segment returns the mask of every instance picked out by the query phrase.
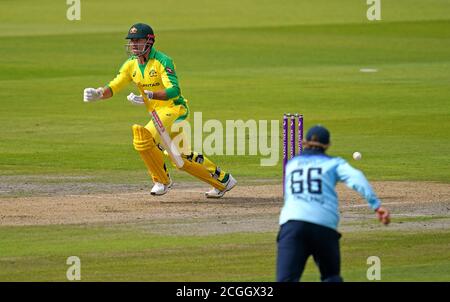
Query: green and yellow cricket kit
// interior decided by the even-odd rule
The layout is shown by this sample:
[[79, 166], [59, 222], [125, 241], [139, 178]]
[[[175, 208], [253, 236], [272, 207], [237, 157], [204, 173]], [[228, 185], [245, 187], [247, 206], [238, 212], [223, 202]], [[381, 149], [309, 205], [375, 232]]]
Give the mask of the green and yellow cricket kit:
[[[136, 84], [141, 84], [144, 89], [154, 92], [165, 89], [169, 100], [152, 100], [152, 102], [156, 102], [154, 107], [160, 118], [166, 130], [172, 138], [180, 133], [172, 133], [171, 129], [173, 123], [181, 122], [188, 119], [189, 114], [189, 110], [186, 99], [182, 96], [177, 77], [174, 64], [171, 58], [153, 48], [152, 47], [148, 59], [144, 64], [140, 64], [138, 58], [134, 56], [130, 57], [121, 67], [117, 76], [107, 85], [111, 90], [114, 95], [132, 81]], [[140, 153], [154, 182], [168, 184], [169, 180], [166, 167], [161, 159], [162, 153], [161, 140], [157, 131], [151, 120], [144, 128], [137, 125], [133, 126], [134, 147]], [[186, 152], [189, 154], [182, 154], [182, 157], [185, 162], [183, 169], [190, 174], [220, 190], [224, 189], [225, 185], [229, 178], [229, 174], [223, 171], [207, 158], [203, 155], [196, 152]]]
[[179, 86], [177, 77], [175, 71], [175, 67], [171, 58], [153, 48], [152, 47], [148, 59], [144, 64], [140, 64], [137, 57], [135, 56], [130, 57], [121, 67], [118, 74], [108, 85], [111, 89], [113, 94], [119, 91], [132, 81], [136, 84], [140, 83], [145, 90], [149, 90], [154, 92], [165, 89], [169, 100], [152, 100], [156, 102], [155, 107], [182, 106], [187, 107], [187, 102], [181, 94], [181, 90]]

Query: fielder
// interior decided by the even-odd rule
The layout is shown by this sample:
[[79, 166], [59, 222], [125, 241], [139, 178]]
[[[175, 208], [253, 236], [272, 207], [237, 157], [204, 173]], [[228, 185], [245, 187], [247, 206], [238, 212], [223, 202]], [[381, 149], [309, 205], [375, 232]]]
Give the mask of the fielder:
[[[130, 27], [126, 37], [129, 41], [126, 46], [129, 58], [121, 67], [118, 74], [109, 84], [102, 88], [85, 88], [84, 93], [84, 102], [91, 102], [109, 98], [132, 82], [145, 88], [144, 92], [152, 102], [164, 126], [172, 139], [179, 133], [171, 133], [172, 124], [187, 120], [189, 115], [188, 101], [182, 96], [177, 77], [174, 64], [171, 58], [154, 48], [155, 38], [154, 32], [149, 25], [138, 23]], [[164, 161], [164, 154], [159, 135], [151, 120], [146, 126], [136, 125], [132, 126], [134, 148], [138, 151], [145, 164], [154, 184], [151, 190], [151, 195], [162, 195], [166, 193], [173, 183]], [[184, 163], [182, 169], [197, 178], [211, 185], [213, 188], [205, 194], [207, 198], [219, 198], [234, 187], [237, 183], [230, 173], [222, 170], [205, 156], [196, 152], [186, 152], [181, 154]], [[144, 101], [142, 96], [131, 93], [126, 97], [132, 104], [143, 105]]]
[[343, 281], [340, 275], [340, 256], [339, 239], [341, 235], [336, 231], [339, 221], [339, 211], [337, 195], [335, 189], [337, 182], [342, 181], [350, 188], [357, 191], [368, 201], [370, 208], [374, 210], [379, 220], [386, 225], [390, 223], [390, 216], [388, 210], [382, 207], [380, 201], [372, 190], [370, 185], [362, 173], [348, 164], [344, 159], [337, 157], [330, 157], [325, 152], [330, 144], [330, 135], [327, 129], [321, 126], [314, 126], [307, 133], [305, 147], [302, 155], [294, 157], [287, 163], [285, 181], [284, 203], [279, 220], [280, 228], [278, 236], [277, 277], [277, 282], [298, 282], [302, 274], [308, 257], [312, 255], [320, 271], [322, 282], [339, 282]]

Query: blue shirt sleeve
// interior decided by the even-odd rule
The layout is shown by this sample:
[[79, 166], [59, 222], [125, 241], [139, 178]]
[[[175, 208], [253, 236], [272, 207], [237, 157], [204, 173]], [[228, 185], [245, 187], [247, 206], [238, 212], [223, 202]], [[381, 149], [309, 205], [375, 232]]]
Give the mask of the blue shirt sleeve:
[[350, 188], [358, 192], [361, 196], [367, 200], [371, 209], [375, 210], [380, 207], [381, 203], [380, 201], [372, 189], [369, 183], [362, 172], [354, 168], [344, 160], [337, 166], [336, 172], [338, 176], [338, 180], [343, 182]]

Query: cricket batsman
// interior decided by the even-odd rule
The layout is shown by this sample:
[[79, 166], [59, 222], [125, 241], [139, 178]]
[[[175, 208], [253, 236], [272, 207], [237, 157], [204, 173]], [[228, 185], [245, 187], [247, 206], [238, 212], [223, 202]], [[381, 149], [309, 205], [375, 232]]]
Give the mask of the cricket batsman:
[[337, 182], [343, 182], [350, 188], [356, 191], [364, 197], [381, 222], [386, 225], [390, 223], [390, 215], [388, 210], [382, 207], [380, 202], [362, 172], [352, 167], [342, 158], [328, 156], [325, 152], [330, 144], [330, 132], [324, 127], [319, 125], [311, 128], [307, 133], [304, 151], [301, 155], [293, 158], [287, 163], [285, 178], [284, 206], [281, 211], [279, 222], [280, 228], [278, 236], [277, 271], [277, 282], [299, 282], [308, 258], [311, 254], [321, 273], [321, 281], [328, 282], [339, 282], [343, 281], [340, 275], [340, 255], [339, 240], [341, 236], [337, 231], [339, 220], [339, 208], [337, 195], [335, 189]]
[[[172, 59], [154, 48], [155, 38], [153, 30], [148, 24], [138, 23], [131, 26], [126, 37], [128, 41], [126, 46], [129, 57], [121, 67], [117, 76], [105, 87], [97, 88], [85, 88], [84, 93], [84, 102], [91, 102], [110, 98], [131, 82], [143, 88], [146, 95], [151, 101], [164, 127], [172, 139], [180, 133], [171, 133], [172, 124], [187, 120], [189, 115], [188, 101], [182, 96], [175, 69]], [[134, 148], [140, 155], [145, 164], [154, 184], [151, 190], [151, 195], [162, 195], [166, 193], [173, 183], [164, 161], [164, 154], [161, 139], [152, 121], [145, 125], [133, 125], [132, 128]], [[213, 188], [205, 194], [207, 198], [219, 198], [234, 187], [237, 183], [230, 173], [222, 170], [205, 156], [196, 152], [185, 152], [180, 154], [184, 163], [181, 169], [195, 177], [211, 185]], [[144, 105], [144, 96], [131, 93], [126, 97], [132, 104]]]

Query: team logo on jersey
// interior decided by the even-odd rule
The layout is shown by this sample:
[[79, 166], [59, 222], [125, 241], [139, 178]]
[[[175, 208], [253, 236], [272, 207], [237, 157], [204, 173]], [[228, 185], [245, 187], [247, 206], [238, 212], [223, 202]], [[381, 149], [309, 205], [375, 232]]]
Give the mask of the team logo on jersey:
[[154, 77], [158, 75], [157, 74], [155, 70], [153, 69], [151, 69], [149, 73], [150, 77]]
[[133, 79], [135, 77], [136, 73], [136, 71], [134, 71], [132, 75]]
[[173, 69], [169, 68], [171, 67], [166, 67], [166, 70], [168, 74], [173, 74], [174, 73]]
[[138, 28], [132, 27], [129, 32], [129, 33], [133, 34], [137, 33], [138, 30], [136, 29]]

